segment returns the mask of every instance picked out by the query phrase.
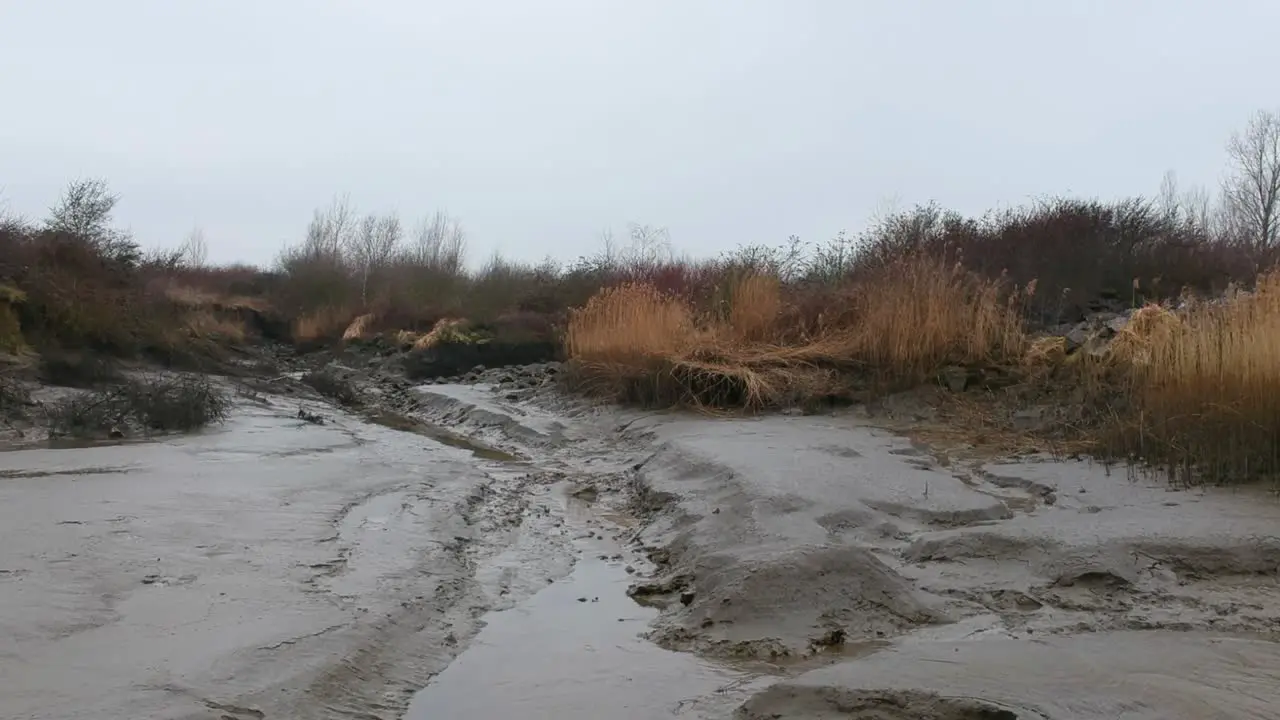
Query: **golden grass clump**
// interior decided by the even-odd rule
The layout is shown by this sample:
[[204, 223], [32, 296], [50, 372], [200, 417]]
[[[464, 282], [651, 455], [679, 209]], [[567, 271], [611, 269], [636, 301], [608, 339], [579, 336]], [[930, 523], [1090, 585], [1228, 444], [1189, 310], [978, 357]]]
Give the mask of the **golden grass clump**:
[[1151, 304], [1134, 311], [1125, 327], [1121, 329], [1107, 347], [1106, 358], [1113, 363], [1122, 363], [1127, 365], [1146, 366], [1151, 365], [1155, 359], [1154, 353], [1160, 349], [1170, 347], [1182, 327], [1182, 320], [1178, 314], [1167, 308], [1156, 304]]
[[1024, 365], [1030, 368], [1053, 368], [1063, 363], [1067, 355], [1067, 342], [1065, 337], [1051, 336], [1038, 338], [1028, 344], [1027, 349], [1023, 357]]
[[744, 341], [757, 342], [766, 340], [775, 330], [775, 324], [782, 309], [780, 286], [777, 278], [756, 274], [743, 277], [733, 284], [730, 291], [727, 326], [737, 338]]
[[347, 327], [343, 333], [342, 338], [343, 342], [366, 339], [373, 324], [376, 316], [372, 313], [366, 313], [356, 317]]
[[691, 346], [695, 330], [690, 309], [683, 301], [664, 294], [647, 284], [627, 284], [603, 289], [589, 300], [584, 307], [572, 311], [565, 338], [568, 356], [587, 362], [634, 362], [646, 359], [679, 357]]
[[1180, 482], [1226, 482], [1273, 475], [1280, 469], [1280, 272], [1263, 275], [1253, 293], [1235, 292], [1223, 300], [1193, 303], [1178, 313], [1155, 307], [1141, 309], [1112, 345], [1113, 361], [1122, 364], [1124, 406], [1118, 411], [1112, 450], [1149, 464]]
[[923, 258], [884, 268], [851, 290], [832, 291], [815, 333], [805, 334], [778, 319], [789, 316], [778, 279], [757, 274], [736, 280], [728, 290], [728, 310], [698, 317], [686, 301], [660, 293], [651, 286], [633, 284], [603, 289], [582, 308], [572, 312], [566, 335], [566, 348], [575, 376], [588, 390], [648, 404], [676, 404], [735, 409], [754, 409], [848, 394], [852, 387], [869, 384], [903, 386], [929, 379], [945, 365], [1018, 360], [1025, 344], [1020, 315], [1000, 282], [985, 282], [956, 266]]
[[394, 333], [393, 338], [396, 344], [402, 346], [413, 346], [425, 335], [407, 330], [399, 330]]
[[469, 324], [468, 320], [455, 318], [443, 318], [435, 323], [431, 331], [416, 338], [413, 343], [415, 349], [426, 349], [440, 344], [458, 342], [471, 342], [475, 340], [467, 331]]
[[1011, 294], [1003, 281], [982, 279], [959, 266], [935, 258], [919, 257], [891, 265], [866, 278], [847, 292], [847, 308], [830, 320], [830, 334], [840, 339], [838, 353], [863, 364], [895, 385], [916, 384], [935, 374], [942, 366], [1016, 362], [1024, 352], [1027, 340], [1022, 319], [1016, 304], [1019, 295]]

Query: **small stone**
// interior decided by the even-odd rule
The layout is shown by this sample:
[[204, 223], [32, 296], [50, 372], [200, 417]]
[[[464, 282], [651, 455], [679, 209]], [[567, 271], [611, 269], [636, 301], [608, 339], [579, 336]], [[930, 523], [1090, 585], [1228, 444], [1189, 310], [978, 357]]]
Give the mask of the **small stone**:
[[969, 373], [966, 368], [958, 366], [950, 366], [943, 369], [940, 373], [940, 379], [947, 388], [953, 392], [959, 393], [964, 391], [967, 387], [969, 382]]

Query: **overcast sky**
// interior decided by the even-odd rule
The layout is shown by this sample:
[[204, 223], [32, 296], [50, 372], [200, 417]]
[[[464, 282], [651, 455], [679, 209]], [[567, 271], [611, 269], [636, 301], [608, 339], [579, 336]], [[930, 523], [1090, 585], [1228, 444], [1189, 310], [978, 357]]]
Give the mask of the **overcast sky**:
[[858, 226], [890, 199], [903, 206], [931, 199], [968, 212], [1061, 192], [1104, 197], [1153, 192], [1169, 168], [1185, 182], [1217, 183], [1226, 139], [1256, 109], [1280, 105], [1280, 3], [1275, 0], [882, 0], [72, 0], [0, 0], [0, 188], [9, 210], [39, 217], [72, 177], [101, 177], [123, 196], [117, 216], [145, 245], [175, 245], [197, 224], [209, 239], [212, 260], [270, 262], [284, 243], [300, 237], [313, 209], [344, 192], [363, 210], [397, 210], [408, 219], [442, 208], [468, 227], [473, 257], [499, 251], [518, 259], [571, 258], [597, 250], [600, 231], [637, 222], [669, 227], [674, 245], [693, 254], [711, 254], [744, 242], [779, 242], [793, 233], [815, 241]]

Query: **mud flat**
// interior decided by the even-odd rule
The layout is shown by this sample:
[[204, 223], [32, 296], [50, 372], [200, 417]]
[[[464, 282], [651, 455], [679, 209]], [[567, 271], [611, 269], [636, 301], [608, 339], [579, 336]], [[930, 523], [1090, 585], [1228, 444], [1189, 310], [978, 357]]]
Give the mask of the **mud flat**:
[[[1005, 462], [948, 456], [841, 415], [720, 420], [583, 408], [547, 395], [538, 401], [505, 404], [481, 387], [419, 388], [425, 413], [444, 413], [463, 426], [474, 406], [477, 430], [499, 441], [508, 423], [562, 413], [543, 447], [547, 456], [579, 471], [594, 468], [597, 489], [640, 521], [628, 540], [651, 560], [627, 591], [635, 601], [658, 611], [645, 636], [659, 646], [743, 671], [751, 693], [730, 712], [723, 702], [705, 702], [689, 717], [935, 719], [1014, 718], [1272, 718], [1280, 700], [1280, 561], [1280, 501], [1262, 488], [1179, 490], [1084, 463], [1033, 458]], [[652, 717], [680, 716], [655, 704]]]
[[[323, 426], [298, 420], [296, 402], [241, 406], [227, 426], [206, 433], [154, 442], [69, 450], [27, 449], [0, 454], [0, 718], [160, 718], [258, 720], [265, 718], [399, 718], [414, 691], [445, 666], [479, 628], [481, 616], [496, 603], [516, 601], [568, 573], [572, 563], [566, 530], [554, 513], [530, 506], [550, 487], [528, 468], [483, 460], [467, 450], [359, 421], [329, 408], [315, 407], [329, 419]], [[493, 577], [477, 576], [476, 567], [502, 554], [519, 559]]]
[[780, 718], [906, 720], [1108, 720], [1115, 718], [1138, 720], [1262, 720], [1277, 716], [1276, 668], [1280, 658], [1275, 642], [1163, 631], [1131, 631], [1052, 637], [1034, 641], [995, 639], [960, 642], [905, 642], [858, 663], [843, 663], [775, 685], [751, 698], [734, 716], [740, 720], [774, 720]]
[[201, 434], [146, 443], [67, 449], [29, 448], [0, 455], [0, 718], [269, 720], [273, 718], [455, 720], [491, 717], [756, 719], [999, 720], [1272, 718], [1280, 704], [1280, 500], [1260, 489], [1178, 491], [1079, 463], [981, 460], [922, 447], [844, 415], [718, 420], [590, 406], [560, 397], [537, 377], [522, 376], [519, 392], [485, 384], [412, 386], [399, 377], [356, 377], [369, 406], [358, 416], [311, 404], [325, 424], [300, 421], [297, 400], [244, 403], [226, 426]]

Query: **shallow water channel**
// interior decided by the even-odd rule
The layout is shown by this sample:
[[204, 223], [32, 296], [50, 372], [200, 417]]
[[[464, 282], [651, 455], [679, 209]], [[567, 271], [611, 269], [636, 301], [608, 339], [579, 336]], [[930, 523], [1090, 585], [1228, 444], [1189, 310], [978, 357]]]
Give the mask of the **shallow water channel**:
[[619, 561], [609, 559], [621, 550], [611, 540], [597, 536], [577, 542], [583, 554], [569, 575], [516, 606], [487, 616], [485, 625], [470, 647], [415, 697], [406, 717], [410, 720], [464, 720], [501, 717], [556, 718], [616, 718], [620, 720], [646, 720], [660, 717], [723, 718], [767, 677], [758, 670], [713, 664], [689, 654], [666, 651], [640, 637], [658, 611], [638, 605], [625, 594], [630, 578]]

